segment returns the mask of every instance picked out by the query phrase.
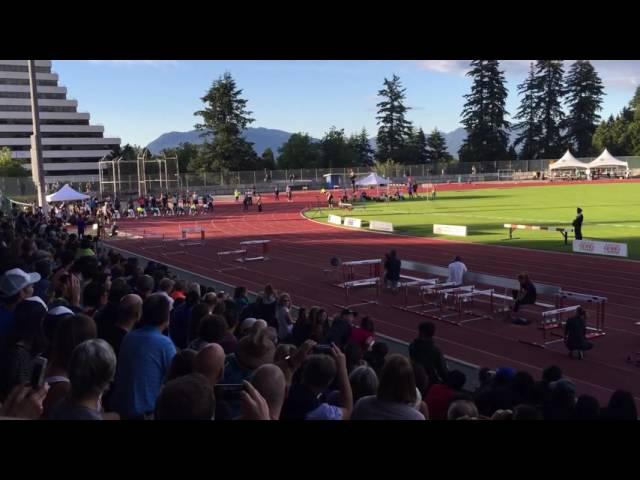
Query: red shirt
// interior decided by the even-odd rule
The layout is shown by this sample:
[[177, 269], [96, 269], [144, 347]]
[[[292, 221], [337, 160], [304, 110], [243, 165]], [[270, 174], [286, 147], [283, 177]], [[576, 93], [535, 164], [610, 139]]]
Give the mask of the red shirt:
[[373, 340], [374, 335], [373, 332], [363, 329], [359, 327], [353, 327], [351, 333], [349, 341], [352, 343], [356, 343], [362, 347], [363, 351], [368, 351], [369, 347]]
[[175, 300], [180, 299], [178, 298], [184, 299], [186, 298], [184, 292], [180, 290], [176, 290], [171, 293], [170, 296], [172, 298]]
[[443, 384], [434, 384], [429, 389], [425, 401], [428, 407], [430, 419], [435, 420], [446, 420], [448, 409], [452, 399], [456, 395], [456, 391], [450, 387]]

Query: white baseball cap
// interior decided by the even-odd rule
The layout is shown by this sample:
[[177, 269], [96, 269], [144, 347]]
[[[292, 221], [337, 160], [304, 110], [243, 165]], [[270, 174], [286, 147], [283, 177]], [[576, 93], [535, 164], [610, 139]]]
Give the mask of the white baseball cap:
[[10, 297], [17, 294], [22, 289], [30, 285], [37, 283], [41, 278], [40, 274], [36, 273], [25, 273], [22, 269], [16, 268], [6, 271], [0, 278], [0, 297]]

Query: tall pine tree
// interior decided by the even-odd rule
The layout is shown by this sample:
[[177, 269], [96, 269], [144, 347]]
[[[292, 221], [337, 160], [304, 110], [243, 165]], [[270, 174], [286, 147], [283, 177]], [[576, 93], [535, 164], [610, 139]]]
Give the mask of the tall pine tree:
[[574, 151], [576, 156], [581, 157], [591, 156], [594, 152], [592, 140], [600, 118], [599, 112], [602, 108], [602, 100], [604, 93], [604, 88], [601, 80], [592, 64], [585, 60], [578, 60], [571, 67], [567, 75], [565, 87], [566, 95], [565, 103], [570, 111], [566, 120], [566, 139]]
[[423, 164], [428, 163], [429, 159], [428, 145], [426, 136], [422, 128], [421, 128], [413, 135], [412, 142], [415, 151], [416, 161], [417, 164]]
[[539, 158], [558, 158], [566, 147], [566, 143], [563, 139], [564, 113], [561, 105], [564, 94], [563, 77], [564, 71], [561, 60], [539, 60], [536, 64], [534, 82], [535, 100], [534, 105], [539, 117], [542, 129], [540, 140], [540, 149]]
[[352, 166], [357, 163], [357, 154], [349, 146], [344, 134], [344, 129], [337, 129], [334, 125], [330, 129], [320, 141], [320, 149], [321, 167], [326, 168], [345, 167]]
[[427, 145], [427, 152], [428, 162], [433, 164], [440, 163], [447, 163], [453, 160], [453, 156], [449, 154], [445, 138], [441, 132], [436, 128], [430, 134], [426, 141]]
[[237, 88], [236, 83], [228, 71], [216, 81], [202, 99], [205, 105], [204, 110], [196, 111], [194, 115], [202, 117], [202, 123], [196, 125], [196, 129], [203, 131], [202, 136], [208, 136], [213, 132], [213, 140], [203, 145], [203, 153], [200, 165], [200, 170], [244, 170], [254, 168], [257, 163], [257, 155], [253, 149], [253, 144], [244, 140], [243, 133], [247, 126], [255, 120], [249, 116], [253, 113], [246, 109], [247, 100], [241, 98], [242, 90]]
[[383, 100], [377, 104], [378, 109], [377, 122], [379, 126], [377, 138], [377, 156], [378, 160], [383, 162], [394, 158], [405, 148], [411, 132], [411, 122], [405, 119], [405, 114], [410, 108], [404, 105], [405, 95], [405, 90], [402, 85], [398, 76], [394, 74], [391, 80], [384, 78], [384, 88], [377, 93]]
[[467, 136], [459, 151], [460, 162], [479, 162], [503, 160], [507, 155], [509, 123], [504, 119], [508, 113], [505, 108], [508, 91], [505, 85], [504, 72], [500, 70], [499, 62], [495, 60], [473, 60], [471, 64], [471, 68], [467, 75], [473, 78], [473, 82], [470, 94], [465, 95], [466, 101], [462, 114], [462, 123], [467, 132]]
[[518, 135], [514, 142], [513, 148], [520, 148], [520, 158], [526, 160], [539, 158], [540, 150], [540, 139], [542, 135], [542, 129], [536, 104], [537, 91], [536, 88], [536, 81], [533, 62], [531, 63], [528, 77], [524, 82], [517, 87], [519, 93], [522, 97], [521, 103], [515, 118], [521, 121], [514, 125], [514, 130], [518, 131]]
[[357, 154], [357, 164], [361, 166], [374, 166], [374, 152], [371, 146], [366, 129], [364, 127], [359, 134], [350, 135], [348, 142], [349, 147]]

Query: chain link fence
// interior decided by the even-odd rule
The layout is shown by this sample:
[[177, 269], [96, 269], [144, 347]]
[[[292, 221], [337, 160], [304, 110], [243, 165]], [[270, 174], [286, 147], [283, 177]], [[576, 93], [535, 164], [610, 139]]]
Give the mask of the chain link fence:
[[[395, 183], [406, 183], [406, 177], [411, 175], [416, 182], [435, 183], [466, 181], [526, 180], [537, 178], [538, 172], [546, 172], [554, 160], [548, 159], [532, 160], [502, 161], [477, 163], [459, 162], [412, 165], [390, 164], [380, 164], [373, 167], [355, 167], [267, 170], [170, 174], [160, 179], [159, 175], [151, 170], [146, 173], [146, 184], [148, 192], [156, 195], [167, 190], [174, 192], [195, 191], [201, 193], [230, 194], [236, 189], [250, 188], [255, 185], [257, 190], [262, 192], [272, 191], [277, 184], [282, 191], [286, 184], [291, 183], [296, 187], [320, 188], [326, 185], [326, 175], [333, 174], [348, 176], [352, 170], [357, 176], [375, 171]], [[0, 191], [7, 197], [19, 199], [35, 196], [35, 187], [30, 177], [0, 178]], [[138, 195], [138, 178], [134, 171], [121, 175], [117, 189], [120, 198], [134, 197]], [[99, 180], [97, 175], [91, 182], [69, 182], [72, 187], [79, 191], [97, 194], [100, 190]], [[629, 163], [629, 167], [637, 177], [640, 173], [640, 156], [617, 157]], [[103, 192], [107, 195], [113, 191], [113, 182], [103, 183]], [[47, 193], [55, 191], [63, 185], [57, 182], [47, 185]], [[586, 164], [595, 158], [578, 158]]]

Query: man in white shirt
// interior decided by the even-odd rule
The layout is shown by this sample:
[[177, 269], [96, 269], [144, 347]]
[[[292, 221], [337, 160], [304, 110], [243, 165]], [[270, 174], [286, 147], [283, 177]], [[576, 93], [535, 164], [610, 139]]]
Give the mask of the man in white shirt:
[[456, 285], [462, 285], [463, 281], [463, 277], [467, 270], [466, 265], [462, 262], [460, 257], [456, 256], [454, 260], [448, 265], [449, 275], [447, 281]]

